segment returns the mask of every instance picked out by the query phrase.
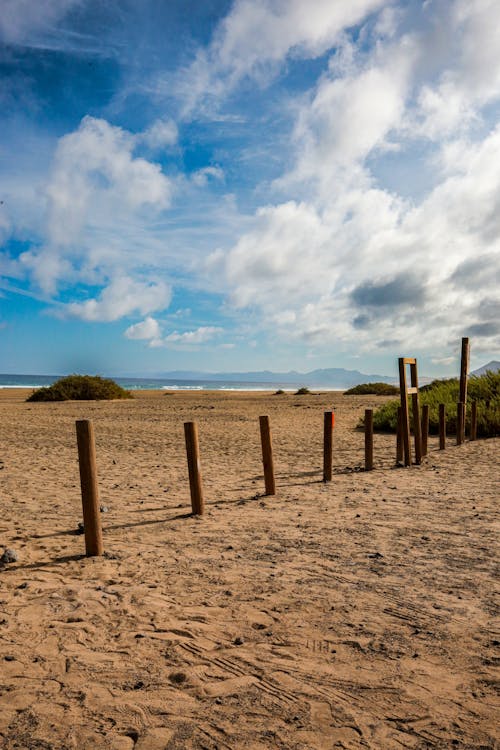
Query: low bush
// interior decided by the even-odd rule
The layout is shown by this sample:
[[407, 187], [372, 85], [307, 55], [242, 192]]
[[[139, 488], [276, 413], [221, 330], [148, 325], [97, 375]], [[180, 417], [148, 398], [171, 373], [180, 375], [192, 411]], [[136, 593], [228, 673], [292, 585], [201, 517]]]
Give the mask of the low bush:
[[285, 394], [285, 391], [283, 389], [279, 389], [272, 395], [281, 395]]
[[104, 400], [132, 398], [131, 394], [112, 380], [96, 376], [72, 374], [61, 378], [50, 386], [35, 390], [26, 400], [32, 402], [48, 402], [74, 400]]
[[295, 395], [307, 395], [311, 393], [308, 387], [301, 387], [296, 391]]
[[357, 385], [344, 392], [344, 395], [377, 395], [390, 396], [399, 394], [399, 388], [390, 384], [379, 382], [374, 382], [372, 383], [365, 383]]
[[[477, 401], [477, 437], [494, 437], [500, 435], [500, 372], [494, 373], [490, 371], [481, 376], [470, 376], [468, 384], [468, 395], [466, 425], [466, 430], [470, 429], [470, 405], [472, 401]], [[456, 434], [457, 410], [457, 402], [459, 398], [459, 379], [448, 379], [446, 380], [437, 380], [419, 389], [421, 405], [427, 404], [429, 408], [429, 432], [436, 435], [439, 430], [439, 407], [441, 403], [445, 404], [447, 429], [448, 434]], [[374, 429], [378, 431], [395, 432], [397, 424], [397, 409], [400, 404], [400, 400], [393, 400], [386, 403], [374, 413]], [[410, 418], [412, 421], [411, 399], [409, 397]]]

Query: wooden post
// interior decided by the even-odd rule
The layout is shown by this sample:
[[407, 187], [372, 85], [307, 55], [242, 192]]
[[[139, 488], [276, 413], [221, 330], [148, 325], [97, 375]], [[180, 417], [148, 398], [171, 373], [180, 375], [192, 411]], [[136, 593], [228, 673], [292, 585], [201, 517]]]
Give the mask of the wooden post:
[[429, 405], [425, 404], [422, 407], [422, 455], [423, 457], [427, 456], [428, 450], [429, 419]]
[[398, 362], [399, 364], [400, 391], [401, 405], [401, 420], [404, 455], [404, 462], [406, 466], [411, 466], [411, 460], [410, 433], [409, 414], [407, 396], [406, 364], [404, 358], [399, 358]]
[[276, 495], [275, 483], [271, 433], [270, 429], [269, 416], [260, 416], [259, 419], [264, 473], [265, 487], [265, 495]]
[[470, 351], [469, 338], [465, 337], [462, 340], [461, 358], [460, 381], [460, 402], [466, 404], [467, 400], [467, 385], [469, 365], [469, 359]]
[[457, 404], [457, 414], [456, 437], [456, 444], [461, 446], [462, 442], [464, 415], [464, 404], [460, 400]]
[[439, 404], [439, 449], [444, 451], [446, 444], [446, 415], [445, 404]]
[[203, 515], [204, 511], [204, 502], [199, 451], [198, 432], [197, 423], [193, 422], [184, 423], [185, 438], [188, 466], [192, 511], [193, 515]]
[[396, 439], [396, 464], [403, 464], [403, 448], [402, 429], [403, 431], [402, 422], [402, 410], [400, 406], [398, 406], [397, 411]]
[[333, 412], [329, 411], [324, 412], [324, 424], [323, 447], [323, 482], [332, 481], [333, 440]]
[[421, 464], [422, 454], [422, 437], [420, 415], [420, 411], [418, 387], [417, 360], [415, 359], [413, 364], [410, 365], [411, 381], [412, 406], [414, 435], [415, 455], [415, 462], [418, 466]]
[[477, 438], [477, 401], [472, 401], [471, 406], [471, 412], [470, 435], [470, 441], [475, 441]]
[[467, 401], [467, 389], [469, 365], [470, 347], [469, 338], [465, 337], [462, 338], [461, 357], [460, 380], [460, 389], [459, 400], [463, 405], [463, 410], [464, 412], [461, 424], [461, 428], [462, 430], [460, 438], [460, 443], [465, 443], [465, 416]]
[[84, 526], [86, 556], [103, 556], [103, 542], [102, 535], [96, 465], [95, 443], [93, 425], [90, 420], [77, 420], [76, 429], [79, 463], [80, 478]]
[[365, 438], [365, 470], [368, 471], [373, 469], [373, 409], [365, 409], [365, 418], [364, 422]]

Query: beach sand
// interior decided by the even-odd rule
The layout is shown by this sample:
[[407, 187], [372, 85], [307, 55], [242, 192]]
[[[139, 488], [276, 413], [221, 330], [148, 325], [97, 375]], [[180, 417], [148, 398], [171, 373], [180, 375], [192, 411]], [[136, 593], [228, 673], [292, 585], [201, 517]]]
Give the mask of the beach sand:
[[[0, 748], [118, 750], [381, 748], [497, 748], [499, 634], [494, 589], [498, 533], [499, 439], [479, 441], [438, 451], [436, 438], [430, 438], [430, 454], [420, 467], [395, 468], [395, 440], [393, 435], [375, 435], [375, 471], [364, 473], [364, 436], [354, 428], [365, 407], [376, 407], [385, 399], [328, 393], [306, 396], [209, 392], [139, 392], [132, 401], [46, 404], [24, 402], [26, 391], [0, 390], [0, 545], [16, 550], [19, 561], [0, 568]], [[83, 536], [76, 533], [82, 515], [74, 420], [92, 418], [95, 427], [99, 479], [105, 557], [85, 558]], [[206, 508], [203, 518], [191, 517], [183, 422], [198, 421]], [[258, 416], [270, 415], [278, 495], [264, 497]], [[335, 409], [333, 482], [322, 483], [323, 411]]]

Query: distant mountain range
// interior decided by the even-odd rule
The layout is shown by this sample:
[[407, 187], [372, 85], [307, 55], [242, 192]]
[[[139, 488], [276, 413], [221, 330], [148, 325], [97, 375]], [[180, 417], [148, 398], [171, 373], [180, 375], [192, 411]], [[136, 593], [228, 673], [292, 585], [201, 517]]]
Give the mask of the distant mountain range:
[[[286, 372], [275, 372], [267, 370], [250, 372], [215, 373], [179, 370], [161, 373], [158, 377], [173, 380], [184, 380], [197, 381], [206, 380], [214, 382], [222, 381], [227, 382], [261, 383], [293, 386], [324, 387], [346, 389], [359, 384], [371, 382], [380, 382], [399, 385], [399, 376], [388, 376], [377, 374], [368, 374], [355, 370], [349, 370], [342, 368], [324, 368], [303, 373], [293, 370]], [[500, 369], [500, 362], [494, 360], [469, 374], [478, 376], [489, 370], [496, 372]], [[420, 375], [418, 384], [423, 385], [435, 379]]]
[[162, 373], [160, 377], [171, 380], [208, 380], [214, 382], [222, 381], [227, 382], [268, 383], [297, 386], [347, 388], [362, 383], [373, 382], [396, 383], [398, 378], [375, 374], [367, 374], [354, 370], [349, 370], [342, 368], [328, 368], [326, 369], [318, 369], [305, 373], [295, 371], [281, 372], [274, 372], [266, 370], [254, 372], [212, 373], [180, 370]]
[[500, 370], [500, 361], [492, 360], [487, 364], [470, 373], [471, 375], [480, 376], [484, 374], [488, 371], [497, 372]]

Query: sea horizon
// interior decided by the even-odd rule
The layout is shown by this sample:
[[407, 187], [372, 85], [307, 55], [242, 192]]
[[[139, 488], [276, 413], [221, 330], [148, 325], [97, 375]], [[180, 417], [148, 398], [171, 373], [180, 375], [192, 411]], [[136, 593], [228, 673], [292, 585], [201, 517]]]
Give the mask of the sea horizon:
[[[201, 379], [163, 378], [139, 378], [102, 375], [102, 377], [109, 377], [126, 390], [189, 390], [240, 391], [266, 391], [280, 389], [291, 392], [305, 384], [298, 379], [296, 383], [275, 381], [245, 381], [199, 378]], [[64, 375], [17, 374], [0, 374], [0, 389], [19, 388], [31, 388], [35, 389], [50, 386]], [[324, 391], [343, 391], [347, 388], [316, 384], [308, 387]]]

